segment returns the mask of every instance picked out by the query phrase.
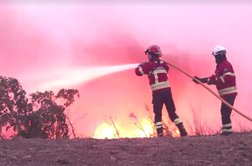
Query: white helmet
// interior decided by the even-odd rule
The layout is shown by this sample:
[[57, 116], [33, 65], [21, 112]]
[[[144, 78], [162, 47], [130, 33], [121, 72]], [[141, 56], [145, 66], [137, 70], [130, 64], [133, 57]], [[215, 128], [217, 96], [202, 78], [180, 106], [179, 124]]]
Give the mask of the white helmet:
[[226, 50], [223, 46], [219, 45], [218, 45], [213, 49], [212, 54], [212, 55], [216, 56], [222, 54], [226, 54], [227, 53]]

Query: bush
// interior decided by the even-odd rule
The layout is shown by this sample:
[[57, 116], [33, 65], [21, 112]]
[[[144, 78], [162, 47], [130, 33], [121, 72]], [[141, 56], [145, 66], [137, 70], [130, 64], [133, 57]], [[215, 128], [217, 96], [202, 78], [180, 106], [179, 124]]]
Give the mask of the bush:
[[[68, 126], [66, 123], [66, 116], [64, 113], [65, 109], [71, 105], [75, 100], [75, 95], [79, 96], [78, 90], [74, 89], [62, 89], [55, 95], [52, 91], [38, 92], [30, 94], [28, 99], [26, 92], [22, 87], [18, 80], [14, 78], [9, 77], [9, 78], [0, 76], [0, 122], [1, 128], [6, 126], [6, 131], [12, 128], [14, 133], [11, 138], [54, 138], [58, 139], [63, 138], [68, 138]], [[64, 99], [63, 106], [56, 103], [56, 99]]]

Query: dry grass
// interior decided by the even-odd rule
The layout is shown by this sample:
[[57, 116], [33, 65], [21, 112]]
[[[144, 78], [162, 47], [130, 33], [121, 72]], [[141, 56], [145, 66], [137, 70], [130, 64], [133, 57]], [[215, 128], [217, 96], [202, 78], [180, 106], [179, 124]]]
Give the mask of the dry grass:
[[116, 121], [117, 117], [115, 120], [111, 117], [113, 116], [109, 116], [109, 120], [105, 119], [106, 123], [113, 127], [113, 128], [115, 131], [114, 133], [113, 131], [114, 138], [121, 138], [120, 135], [120, 133], [116, 124]]
[[188, 132], [192, 135], [198, 135], [196, 136], [205, 135], [213, 135], [221, 133], [221, 127], [218, 128], [220, 129], [215, 129], [211, 126], [205, 121], [204, 117], [202, 117], [201, 112], [202, 111], [197, 111], [192, 107], [191, 106], [192, 119], [192, 123], [189, 123], [187, 120]]
[[143, 138], [129, 139], [125, 138], [110, 140], [83, 139], [61, 140], [44, 140], [40, 139], [20, 140], [2, 140], [0, 143], [0, 166], [55, 166], [59, 165], [74, 166], [143, 166], [152, 165], [165, 166], [169, 165], [176, 166], [236, 166], [241, 165], [248, 166], [252, 165], [252, 135], [251, 131], [246, 133], [235, 133], [229, 136], [222, 136], [218, 135], [212, 136], [197, 136], [178, 138], [167, 137], [159, 138]]
[[[0, 140], [0, 166], [58, 166], [62, 165], [71, 166], [149, 166], [166, 166], [170, 165], [175, 166], [237, 166], [243, 165], [248, 166], [252, 165], [252, 132], [246, 132], [234, 133], [228, 136], [211, 135], [217, 133], [208, 126], [200, 115], [192, 109], [194, 125], [191, 125], [191, 129], [195, 136], [182, 137], [184, 138], [176, 137], [177, 138], [170, 137], [169, 132], [174, 131], [174, 124], [168, 120], [164, 120], [164, 130], [168, 133], [167, 137], [159, 138], [136, 138], [132, 139], [124, 138], [120, 138], [120, 134], [115, 122], [117, 120], [110, 117], [106, 122], [115, 128], [115, 137], [121, 139], [107, 139], [101, 140], [89, 138], [80, 139], [56, 140], [31, 139], [23, 140]], [[153, 115], [147, 106], [145, 107], [154, 128]], [[138, 128], [142, 128], [141, 124], [136, 116], [132, 113], [131, 118], [135, 118], [136, 122]], [[240, 124], [240, 132], [250, 129]]]
[[[148, 105], [145, 105], [145, 108], [147, 112], [148, 118], [149, 119], [145, 119], [149, 121], [151, 126], [152, 126], [153, 133], [152, 134], [148, 133], [145, 132], [137, 116], [132, 112], [129, 116], [130, 118], [134, 118], [135, 120], [135, 126], [139, 129], [144, 133], [145, 133], [146, 137], [156, 137], [156, 130], [155, 126], [154, 115], [153, 111], [150, 109], [149, 109]], [[177, 128], [175, 124], [168, 118], [168, 120], [164, 115], [162, 118], [164, 136], [169, 136], [171, 137], [179, 135], [176, 132]]]
[[[197, 111], [191, 106], [192, 120], [191, 124], [188, 120], [185, 120], [184, 124], [186, 124], [186, 128], [187, 132], [191, 135], [199, 136], [208, 135], [213, 135], [220, 134], [221, 132], [221, 127], [223, 126], [218, 126], [217, 128], [208, 124], [203, 116], [202, 117], [201, 110]], [[163, 117], [163, 121], [164, 133], [166, 136], [172, 136], [170, 137], [178, 136], [175, 131], [177, 130], [177, 127], [175, 125], [168, 117], [168, 120], [164, 113]], [[236, 127], [232, 129], [236, 132], [248, 132], [252, 131], [252, 127], [249, 123], [249, 125], [247, 125], [240, 121], [232, 121], [233, 125], [235, 124]], [[153, 120], [154, 114], [149, 108], [147, 105], [145, 105], [148, 116], [150, 121], [152, 121], [153, 131], [155, 131], [155, 124]], [[233, 118], [234, 114], [232, 114], [231, 116], [231, 120]], [[153, 137], [157, 136], [156, 135], [154, 132]], [[214, 124], [218, 124], [218, 123], [214, 121]], [[163, 112], [166, 113], [166, 110]]]

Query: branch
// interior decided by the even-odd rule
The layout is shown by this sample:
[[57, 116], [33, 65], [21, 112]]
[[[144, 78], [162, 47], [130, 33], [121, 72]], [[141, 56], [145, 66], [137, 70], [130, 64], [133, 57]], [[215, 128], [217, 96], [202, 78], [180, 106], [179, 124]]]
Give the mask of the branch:
[[108, 125], [109, 123], [110, 127], [112, 125], [116, 132], [116, 134], [114, 134], [114, 136], [120, 138], [120, 134], [119, 131], [116, 126], [114, 121], [110, 115], [109, 119], [111, 122], [110, 123], [106, 120], [105, 120]]
[[147, 138], [148, 136], [143, 127], [136, 116], [135, 116], [133, 112], [128, 116], [131, 118], [135, 118], [136, 122], [137, 120], [136, 126], [142, 131], [143, 131]]
[[77, 118], [72, 121], [71, 119], [73, 116], [74, 115], [80, 110], [80, 108], [78, 109], [73, 114], [70, 110], [69, 108], [65, 113], [66, 118], [70, 126], [72, 133], [75, 139], [76, 137], [75, 129], [74, 125], [75, 125], [80, 121], [84, 119], [87, 115], [87, 113], [86, 113], [83, 115]]
[[74, 137], [75, 139], [76, 137], [75, 130], [73, 125], [69, 117], [67, 115], [66, 118], [71, 128], [72, 133]]

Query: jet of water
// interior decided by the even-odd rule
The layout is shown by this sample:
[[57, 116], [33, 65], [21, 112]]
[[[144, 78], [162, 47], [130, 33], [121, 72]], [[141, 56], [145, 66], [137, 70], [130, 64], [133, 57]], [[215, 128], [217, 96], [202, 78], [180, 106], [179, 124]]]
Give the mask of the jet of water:
[[[128, 64], [124, 65], [111, 66], [101, 67], [94, 67], [75, 69], [71, 70], [67, 69], [62, 69], [56, 72], [59, 74], [58, 79], [52, 80], [39, 85], [36, 89], [41, 91], [59, 87], [64, 88], [72, 87], [73, 85], [77, 85], [83, 83], [96, 79], [103, 76], [118, 72], [123, 71], [137, 67], [138, 64]], [[61, 71], [60, 72], [60, 73], [57, 72]]]

